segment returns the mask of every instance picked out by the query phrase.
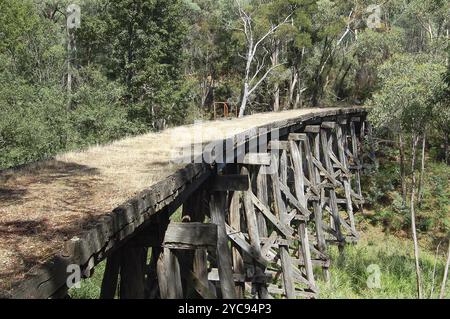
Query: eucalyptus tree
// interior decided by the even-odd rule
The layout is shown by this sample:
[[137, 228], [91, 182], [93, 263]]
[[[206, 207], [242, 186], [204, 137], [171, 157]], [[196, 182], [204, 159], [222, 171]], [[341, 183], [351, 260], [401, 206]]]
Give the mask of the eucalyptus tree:
[[239, 117], [244, 116], [249, 99], [258, 87], [264, 82], [271, 72], [283, 64], [277, 63], [267, 68], [269, 57], [269, 51], [264, 49], [264, 45], [275, 32], [288, 22], [292, 15], [292, 12], [288, 12], [287, 15], [281, 18], [276, 22], [268, 20], [263, 11], [264, 7], [266, 3], [259, 1], [253, 1], [235, 0], [237, 14], [239, 21], [237, 28], [243, 38], [245, 54], [241, 56], [245, 59], [245, 68], [243, 74], [242, 94], [240, 106]]
[[433, 110], [435, 106], [434, 99], [436, 90], [442, 90], [444, 86], [442, 75], [445, 71], [445, 67], [441, 64], [429, 62], [429, 57], [425, 56], [403, 55], [396, 55], [380, 68], [381, 89], [375, 93], [371, 102], [372, 107], [370, 117], [376, 126], [390, 128], [390, 127], [399, 128], [398, 133], [401, 139], [407, 134], [411, 136], [411, 164], [412, 180], [410, 192], [410, 202], [411, 224], [416, 264], [417, 286], [417, 291], [419, 299], [423, 297], [421, 274], [419, 262], [419, 248], [416, 227], [416, 196], [417, 180], [416, 167], [417, 161], [416, 154], [420, 136], [424, 135], [432, 119]]

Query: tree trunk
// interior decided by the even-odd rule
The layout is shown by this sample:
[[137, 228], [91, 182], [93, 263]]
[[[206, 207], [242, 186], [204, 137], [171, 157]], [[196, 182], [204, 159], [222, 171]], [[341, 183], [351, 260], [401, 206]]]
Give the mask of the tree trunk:
[[402, 195], [402, 204], [403, 208], [405, 208], [407, 203], [407, 192], [406, 177], [405, 156], [405, 147], [402, 133], [399, 134], [399, 139], [400, 159], [400, 168]]
[[419, 258], [420, 253], [419, 250], [417, 235], [415, 219], [416, 219], [415, 213], [416, 189], [416, 173], [415, 169], [416, 159], [416, 152], [419, 139], [417, 135], [413, 133], [412, 158], [412, 175], [411, 198], [411, 223], [412, 231], [414, 246], [415, 262], [416, 272], [417, 290], [418, 298], [422, 299], [421, 271], [420, 269]]
[[418, 192], [418, 204], [420, 208], [420, 206], [422, 202], [423, 196], [424, 179], [425, 165], [425, 161], [426, 141], [426, 133], [424, 133], [422, 141], [422, 145], [421, 162], [421, 167], [419, 183]]
[[[277, 113], [280, 109], [280, 90], [278, 81], [275, 81], [274, 85], [273, 102], [273, 111]], [[272, 55], [272, 66], [274, 66], [278, 65], [279, 61], [279, 41], [275, 39], [274, 44], [274, 51]]]
[[245, 83], [244, 86], [244, 90], [242, 98], [241, 105], [239, 113], [239, 116], [240, 118], [244, 116], [245, 114], [246, 107], [248, 99], [248, 92], [249, 88], [248, 87], [248, 83]]
[[295, 102], [294, 109], [301, 108], [303, 107], [303, 99], [302, 94], [303, 96], [302, 82], [300, 74], [299, 75], [297, 83], [297, 93]]
[[444, 154], [445, 162], [446, 164], [450, 164], [449, 159], [450, 161], [450, 147], [449, 134], [448, 132], [444, 134], [445, 138], [444, 145]]
[[296, 68], [294, 67], [293, 66], [291, 71], [292, 73], [290, 84], [289, 86], [288, 99], [288, 108], [293, 107], [293, 103], [294, 93], [296, 89], [296, 86], [298, 79], [299, 74]]

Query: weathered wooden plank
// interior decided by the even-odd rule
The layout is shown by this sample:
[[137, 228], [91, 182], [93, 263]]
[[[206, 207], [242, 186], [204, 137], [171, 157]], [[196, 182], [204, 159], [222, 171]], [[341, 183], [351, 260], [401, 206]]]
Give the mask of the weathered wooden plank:
[[284, 290], [287, 298], [290, 299], [294, 299], [295, 297], [295, 289], [293, 279], [293, 268], [291, 258], [289, 254], [289, 250], [287, 246], [285, 247], [280, 247], [279, 252], [282, 270], [283, 274], [282, 273], [283, 278]]
[[[324, 260], [320, 259], [312, 259], [312, 264], [315, 266], [324, 267], [329, 268], [331, 263], [329, 259]], [[305, 264], [302, 256], [298, 259], [293, 259], [293, 264], [299, 266], [304, 266]]]
[[[299, 201], [299, 204], [305, 207], [307, 206], [307, 200], [305, 194], [304, 174], [303, 167], [303, 159], [302, 148], [303, 142], [301, 142], [299, 146], [293, 137], [290, 142], [290, 147], [292, 158], [293, 166], [294, 168], [295, 186], [296, 195]], [[298, 232], [300, 239], [299, 254], [303, 254], [303, 257], [305, 261], [305, 268], [308, 280], [311, 286], [315, 286], [315, 281], [314, 277], [309, 244], [309, 240], [306, 226], [306, 222], [300, 222]]]
[[[357, 139], [356, 134], [355, 122], [353, 120], [350, 124], [350, 130], [352, 145], [352, 154], [355, 160], [355, 165], [356, 163], [357, 167], [355, 174], [355, 181], [356, 191], [358, 195], [362, 198], [361, 176], [361, 166], [359, 160], [358, 143]], [[362, 212], [362, 206], [361, 204], [360, 209]]]
[[270, 141], [268, 147], [268, 149], [273, 151], [280, 150], [287, 150], [289, 146], [289, 145], [287, 141], [282, 141], [276, 140], [278, 141]]
[[129, 244], [121, 249], [120, 279], [120, 299], [145, 299], [145, 289], [144, 285], [145, 281], [145, 269], [147, 253], [147, 249], [145, 248], [135, 247]]
[[307, 133], [311, 133], [315, 134], [320, 133], [320, 129], [321, 129], [320, 125], [309, 125], [305, 127], [304, 132]]
[[[230, 204], [230, 223], [231, 227], [237, 231], [241, 231], [241, 224], [240, 203], [240, 199], [243, 193], [239, 192], [234, 192]], [[244, 260], [243, 259], [241, 248], [237, 247], [233, 247], [232, 249], [233, 267], [234, 273], [241, 274], [245, 274]], [[236, 286], [236, 294], [238, 299], [242, 299], [244, 297], [245, 289], [245, 285], [239, 282]]]
[[[194, 282], [197, 278], [202, 287], [207, 287], [202, 289], [201, 287], [202, 291], [207, 288], [209, 292], [209, 293], [199, 292], [203, 298], [209, 298], [213, 299], [217, 298], [215, 291], [210, 289], [208, 279], [208, 272], [207, 251], [204, 249], [197, 249], [194, 253], [193, 266], [193, 270], [192, 272], [194, 276]], [[198, 293], [198, 288], [194, 287]]]
[[209, 287], [208, 282], [208, 278], [206, 278], [206, 281], [207, 285], [205, 285], [204, 281], [199, 279], [194, 272], [190, 273], [192, 284], [193, 282], [193, 287], [198, 294], [204, 299], [215, 299], [218, 297], [211, 290]]
[[310, 249], [308, 230], [305, 222], [301, 222], [299, 225], [299, 233], [301, 244], [299, 248], [299, 255], [303, 256], [304, 265], [306, 273], [306, 277], [311, 285], [311, 286], [315, 287], [316, 285], [313, 271], [313, 267]]
[[[258, 256], [258, 260], [263, 259], [261, 254], [260, 239], [258, 224], [257, 218], [255, 210], [254, 205], [251, 198], [250, 191], [246, 191], [248, 192], [244, 192], [244, 208], [246, 219], [246, 224], [252, 252], [257, 256]], [[258, 283], [255, 287], [260, 298], [267, 298], [267, 290], [264, 283]], [[262, 268], [261, 265], [255, 265], [256, 275], [264, 274], [265, 264]], [[249, 173], [246, 167], [243, 167], [241, 173], [249, 175]]]
[[241, 249], [243, 253], [246, 253], [249, 257], [253, 258], [257, 262], [264, 266], [268, 265], [267, 264], [267, 260], [264, 259], [260, 253], [255, 252], [252, 245], [248, 243], [248, 242], [243, 233], [238, 231], [234, 229], [230, 226], [226, 224], [226, 229], [228, 237]]
[[195, 223], [173, 223], [175, 222], [169, 224], [169, 225], [164, 238], [164, 247], [174, 249], [186, 249], [190, 250], [200, 248], [215, 247], [217, 243], [217, 225], [213, 224]]
[[306, 207], [305, 187], [304, 183], [303, 160], [302, 154], [301, 152], [301, 148], [298, 147], [297, 142], [291, 140], [290, 143], [291, 158], [293, 166], [294, 172], [294, 180], [295, 192], [297, 197], [300, 204]]
[[116, 295], [118, 279], [119, 275], [121, 258], [120, 251], [117, 251], [109, 256], [106, 261], [105, 271], [103, 276], [101, 288], [100, 299], [114, 299]]
[[[289, 246], [281, 246], [280, 244], [279, 250], [280, 260], [283, 273], [283, 281], [286, 295], [289, 300], [295, 298], [295, 289], [292, 276], [293, 269], [289, 253]], [[288, 216], [285, 204], [282, 197], [282, 193], [280, 187], [280, 179], [277, 172], [275, 172], [270, 175], [272, 183], [273, 198], [274, 202], [274, 206], [276, 214], [279, 218], [281, 223], [287, 226], [289, 225]], [[276, 163], [276, 156], [272, 154], [272, 161]], [[281, 161], [281, 166], [286, 165], [285, 161]], [[283, 171], [287, 168], [281, 167], [281, 171]], [[286, 236], [286, 239], [290, 238], [292, 236]], [[286, 178], [282, 174], [282, 179]]]
[[254, 204], [277, 229], [288, 238], [291, 238], [293, 233], [294, 233], [294, 230], [288, 225], [283, 224], [276, 216], [272, 214], [268, 208], [260, 202], [258, 198], [253, 194], [251, 192], [251, 197]]
[[[260, 277], [247, 276], [247, 274], [235, 274], [237, 273], [233, 274], [233, 279], [236, 284], [244, 284], [249, 282], [256, 283], [265, 283], [267, 277], [270, 278], [270, 275], [264, 275]], [[210, 272], [208, 274], [208, 279], [209, 281], [218, 282], [219, 280], [219, 273], [217, 268], [212, 268]]]
[[280, 188], [283, 193], [284, 193], [286, 197], [292, 205], [300, 211], [305, 217], [308, 217], [313, 214], [304, 206], [300, 203], [290, 191], [290, 190], [285, 184], [280, 182]]
[[[330, 207], [332, 211], [332, 220], [334, 229], [336, 232], [338, 242], [339, 241], [344, 242], [344, 239], [341, 233], [340, 224], [339, 213], [336, 201], [337, 200], [335, 188], [330, 188], [329, 191], [330, 203]], [[329, 175], [333, 175], [333, 168], [329, 154], [330, 154], [328, 135], [327, 130], [323, 129], [320, 134], [321, 134], [321, 139], [324, 159], [325, 165]]]
[[[316, 145], [316, 150], [314, 154], [311, 146], [309, 137], [304, 140], [306, 161], [308, 169], [309, 176], [312, 186], [317, 188], [317, 186], [320, 182], [319, 169], [315, 166], [313, 161], [313, 157], [320, 158], [320, 152], [319, 147], [320, 146]], [[316, 227], [316, 231], [317, 243], [321, 251], [325, 251], [326, 247], [325, 240], [322, 227], [322, 207], [320, 201], [314, 201], [313, 204], [314, 216]], [[314, 139], [317, 145], [319, 142], [319, 136], [320, 135], [316, 134]], [[319, 193], [319, 199], [323, 193]]]
[[[259, 198], [262, 204], [266, 206], [268, 205], [268, 189], [266, 169], [267, 167], [263, 166], [259, 166], [256, 184], [257, 192], [257, 198]], [[266, 221], [263, 214], [259, 210], [255, 213], [257, 214], [258, 224], [259, 233], [261, 237], [267, 237], [267, 226]]]
[[212, 222], [217, 225], [218, 229], [217, 254], [217, 259], [220, 277], [222, 297], [225, 299], [236, 299], [236, 294], [235, 287], [233, 279], [232, 262], [231, 252], [228, 243], [228, 238], [226, 230], [225, 213], [225, 201], [226, 197], [225, 193], [214, 192], [210, 197], [210, 211]]
[[354, 218], [353, 205], [351, 197], [351, 188], [350, 177], [349, 179], [350, 173], [348, 172], [347, 165], [348, 165], [345, 153], [344, 140], [345, 138], [343, 130], [341, 125], [339, 125], [336, 131], [336, 135], [338, 147], [338, 151], [339, 159], [342, 164], [344, 173], [347, 170], [347, 175], [342, 176], [344, 187], [347, 210], [347, 212], [350, 221], [351, 231], [354, 236], [358, 236], [357, 234], [355, 220]]
[[245, 191], [249, 189], [249, 181], [248, 176], [244, 175], [216, 175], [212, 180], [210, 186], [210, 191]]
[[243, 163], [243, 164], [252, 165], [259, 165], [270, 166], [271, 164], [271, 159], [269, 154], [263, 153], [247, 153], [244, 158]]
[[335, 129], [337, 125], [337, 123], [335, 122], [322, 122], [321, 127], [324, 129]]
[[261, 250], [261, 253], [264, 258], [268, 260], [270, 260], [270, 256], [271, 256], [269, 253], [270, 249], [272, 248], [278, 238], [278, 235], [275, 231], [271, 233], [270, 237], [266, 239]]
[[158, 279], [160, 290], [160, 295], [162, 299], [183, 299], [183, 291], [182, 287], [180, 271], [180, 267], [176, 256], [171, 249], [164, 248], [163, 252], [160, 256], [157, 265]]

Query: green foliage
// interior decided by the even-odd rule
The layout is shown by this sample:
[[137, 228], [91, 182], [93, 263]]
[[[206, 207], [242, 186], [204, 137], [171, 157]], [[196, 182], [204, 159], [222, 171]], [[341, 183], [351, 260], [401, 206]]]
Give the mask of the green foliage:
[[[367, 209], [371, 212], [367, 214], [368, 220], [375, 225], [383, 226], [386, 231], [400, 234], [409, 233], [411, 224], [409, 207], [403, 207], [401, 192], [400, 175], [399, 167], [397, 161], [399, 155], [397, 150], [393, 151], [386, 147], [379, 152], [380, 164], [378, 171], [364, 175], [363, 182], [364, 197], [367, 203]], [[425, 170], [423, 189], [424, 195], [421, 204], [417, 207], [416, 220], [417, 225], [420, 236], [429, 236], [433, 241], [445, 240], [450, 232], [450, 167], [444, 163], [436, 162], [431, 159], [427, 163]]]
[[[340, 256], [338, 250], [333, 247], [330, 251], [332, 261], [330, 270], [331, 276], [331, 283], [329, 284], [319, 281], [320, 294], [319, 299], [338, 299], [342, 298], [353, 299], [413, 299], [417, 297], [413, 248], [410, 242], [391, 235], [384, 235], [376, 228], [369, 227], [364, 238], [356, 246], [347, 246], [344, 255]], [[426, 298], [438, 298], [441, 280], [443, 276], [446, 256], [438, 255], [436, 271], [433, 281], [433, 275], [435, 260], [434, 251], [422, 248], [420, 261]], [[368, 288], [367, 281], [372, 274], [367, 267], [371, 265], [377, 265], [380, 270], [380, 288]], [[431, 293], [434, 281], [433, 296]], [[446, 297], [450, 297], [448, 290]]]
[[174, 124], [182, 124], [192, 100], [192, 84], [184, 81], [180, 71], [185, 59], [183, 48], [186, 31], [185, 6], [182, 0], [160, 1], [75, 1], [82, 7], [82, 25], [75, 33], [77, 55], [72, 63], [74, 67], [72, 92], [69, 97], [66, 86], [67, 68], [67, 37], [66, 22], [63, 14], [69, 1], [36, 0], [16, 1], [0, 1], [0, 168], [5, 168], [49, 157], [63, 151], [111, 141], [132, 134], [136, 134]]
[[405, 132], [422, 132], [431, 119], [433, 112], [435, 91], [443, 89], [442, 75], [446, 69], [440, 64], [428, 62], [428, 56], [402, 55], [396, 55], [391, 59], [380, 67], [379, 74], [381, 81], [382, 88], [374, 96], [370, 103], [372, 107], [370, 117], [371, 121], [378, 127], [385, 126], [400, 126], [399, 129]]

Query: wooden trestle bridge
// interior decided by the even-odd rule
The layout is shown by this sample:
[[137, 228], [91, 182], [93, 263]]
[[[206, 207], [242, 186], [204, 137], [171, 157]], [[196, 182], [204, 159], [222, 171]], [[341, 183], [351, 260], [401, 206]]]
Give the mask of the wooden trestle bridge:
[[[257, 127], [264, 129], [267, 146], [255, 150], [250, 147], [253, 140], [261, 138], [261, 130], [247, 130], [246, 138], [233, 146], [233, 160], [223, 164], [213, 163], [188, 164], [104, 216], [99, 217], [94, 227], [66, 241], [62, 252], [32, 270], [7, 293], [11, 298], [59, 298], [67, 295], [67, 266], [73, 264], [80, 265], [84, 277], [91, 276], [96, 265], [106, 259], [106, 266], [101, 291], [101, 298], [216, 298], [315, 298], [319, 293], [317, 282], [319, 277], [329, 280], [330, 260], [326, 250], [329, 245], [337, 245], [342, 251], [346, 244], [356, 242], [359, 236], [354, 216], [364, 208], [360, 179], [365, 161], [364, 141], [370, 138], [370, 126], [366, 121], [367, 109], [360, 107], [310, 110], [301, 114], [287, 113], [281, 121], [277, 119], [277, 114], [269, 115], [274, 118]], [[171, 215], [182, 210], [182, 222], [171, 222]], [[273, 139], [275, 129], [279, 134], [279, 139]]]

